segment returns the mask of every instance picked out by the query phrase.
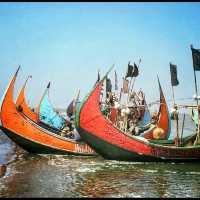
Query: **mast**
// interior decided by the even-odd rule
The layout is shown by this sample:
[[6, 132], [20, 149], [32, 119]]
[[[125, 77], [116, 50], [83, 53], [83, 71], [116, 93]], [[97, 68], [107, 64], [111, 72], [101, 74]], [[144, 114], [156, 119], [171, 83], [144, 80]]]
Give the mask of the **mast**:
[[[198, 123], [197, 135], [195, 140], [194, 144], [198, 144], [199, 142], [200, 134], [199, 119], [198, 103], [198, 91], [196, 77], [195, 66], [194, 59], [194, 55], [192, 51], [192, 54], [193, 60], [192, 58], [193, 62], [193, 68], [194, 76], [195, 86], [196, 100], [197, 109]], [[192, 50], [193, 50], [193, 45], [190, 45], [191, 49]]]
[[49, 82], [41, 98], [39, 102], [39, 104], [36, 109], [37, 122], [38, 121], [39, 122], [40, 121], [39, 117], [40, 119], [39, 114], [40, 106], [43, 99], [50, 87], [51, 82], [49, 80]]
[[174, 122], [175, 122], [174, 124], [176, 129], [175, 138], [174, 136], [175, 140], [175, 145], [178, 146], [179, 146], [179, 127], [178, 118], [177, 107], [175, 102], [174, 87], [175, 86], [178, 84], [177, 75], [176, 66], [171, 64], [171, 62], [169, 63], [170, 67], [171, 79], [172, 97], [173, 107], [175, 110], [174, 114], [173, 112]]

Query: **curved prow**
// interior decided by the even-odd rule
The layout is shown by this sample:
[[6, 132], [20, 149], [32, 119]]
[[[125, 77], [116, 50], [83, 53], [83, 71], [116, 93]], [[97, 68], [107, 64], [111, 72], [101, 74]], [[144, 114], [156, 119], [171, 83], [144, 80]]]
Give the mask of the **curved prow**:
[[[158, 128], [162, 128], [164, 132], [163, 140], [164, 139], [168, 139], [171, 131], [171, 124], [170, 117], [167, 105], [163, 91], [159, 80], [158, 76], [157, 76], [159, 88], [160, 94], [160, 106], [158, 114], [158, 121], [156, 125]], [[149, 132], [148, 132], [142, 136], [147, 139], [153, 139], [153, 131]]]
[[1, 102], [1, 106], [0, 104], [1, 108], [0, 113], [1, 124], [3, 127], [3, 124], [4, 116], [2, 116], [2, 112], [7, 112], [7, 108], [14, 108], [15, 110], [15, 104], [13, 100], [14, 85], [20, 68], [20, 66], [19, 66], [13, 77], [10, 82], [2, 97]]
[[28, 76], [20, 92], [16, 102], [16, 106], [19, 108], [20, 105], [20, 108], [25, 115], [33, 121], [37, 122], [37, 117], [36, 113], [33, 112], [27, 104], [25, 98], [25, 90], [27, 83], [30, 78], [32, 78], [32, 76]]

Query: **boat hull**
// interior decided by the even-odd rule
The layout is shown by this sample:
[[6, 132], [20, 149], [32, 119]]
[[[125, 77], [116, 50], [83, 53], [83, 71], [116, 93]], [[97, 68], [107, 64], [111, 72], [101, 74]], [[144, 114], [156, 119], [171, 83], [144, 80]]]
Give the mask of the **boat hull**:
[[3, 132], [13, 141], [19, 146], [25, 150], [31, 153], [42, 154], [49, 154], [66, 155], [66, 154], [73, 155], [83, 155], [80, 153], [63, 150], [58, 149], [50, 147], [51, 146], [41, 145], [41, 144], [34, 141], [29, 140], [7, 129], [3, 127], [0, 127]]
[[[93, 90], [90, 94], [83, 102], [76, 114], [76, 127], [84, 141], [85, 141], [98, 153], [107, 159], [129, 161], [156, 161], [189, 162], [200, 161], [200, 145], [192, 145], [194, 141], [195, 137], [190, 139], [185, 143], [183, 147], [178, 147], [174, 145], [176, 144], [164, 143], [160, 144], [152, 141], [152, 139], [147, 139], [143, 137], [131, 135], [126, 133], [122, 131], [116, 127], [108, 120], [104, 116], [101, 111], [99, 104], [99, 98], [103, 83], [103, 79]], [[170, 120], [168, 115], [162, 122], [166, 122]], [[147, 133], [151, 133], [151, 130], [147, 130]], [[167, 126], [165, 130], [168, 130]]]
[[[191, 149], [191, 151], [188, 149], [183, 150], [187, 156], [183, 156], [183, 152], [179, 149], [178, 151], [174, 148], [170, 153], [170, 149], [162, 148], [162, 147], [159, 149], [154, 147], [157, 145], [151, 147], [151, 150], [152, 154], [147, 155], [141, 153], [137, 153], [141, 150], [135, 151], [130, 151], [126, 149], [120, 148], [119, 146], [111, 144], [108, 142], [98, 137], [97, 137], [83, 129], [79, 128], [79, 132], [82, 138], [99, 154], [104, 158], [110, 160], [126, 161], [143, 162], [196, 162], [200, 162], [200, 153], [199, 148], [196, 148], [196, 151]], [[157, 156], [155, 155], [160, 155], [161, 156]], [[163, 155], [161, 155], [162, 153], [163, 151]]]
[[1, 108], [0, 116], [2, 129], [8, 136], [11, 139], [25, 150], [41, 154], [50, 152], [48, 153], [67, 154], [73, 154], [87, 156], [91, 156], [98, 155], [85, 143], [80, 141], [76, 141], [60, 135], [54, 133], [43, 128], [33, 121], [24, 115], [23, 112], [18, 111], [17, 107], [13, 101], [13, 94], [14, 86], [18, 71], [17, 71], [10, 83], [8, 88], [3, 97]]

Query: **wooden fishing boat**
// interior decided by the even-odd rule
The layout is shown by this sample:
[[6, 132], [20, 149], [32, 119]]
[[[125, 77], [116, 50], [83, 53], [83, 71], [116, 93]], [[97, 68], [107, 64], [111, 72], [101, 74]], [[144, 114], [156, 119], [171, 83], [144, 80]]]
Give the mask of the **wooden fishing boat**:
[[59, 135], [47, 130], [40, 126], [18, 110], [13, 100], [13, 96], [14, 86], [19, 69], [19, 67], [11, 81], [2, 99], [0, 116], [1, 118], [1, 128], [7, 136], [24, 149], [32, 153], [45, 154], [53, 153], [58, 154], [70, 154], [87, 156], [96, 155], [96, 154], [88, 145], [81, 141], [76, 141]]
[[[76, 127], [79, 132], [81, 136], [94, 150], [105, 158], [115, 160], [138, 161], [177, 161], [175, 162], [183, 161], [192, 161], [200, 159], [200, 145], [192, 145], [195, 139], [196, 133], [182, 140], [181, 146], [176, 146], [175, 143], [168, 140], [164, 140], [163, 139], [161, 143], [160, 140], [156, 140], [148, 139], [153, 130], [147, 130], [144, 134], [145, 137], [130, 135], [120, 130], [112, 124], [112, 122], [105, 118], [100, 109], [99, 100], [101, 90], [103, 85], [104, 77], [93, 89], [91, 93], [86, 97], [76, 114]], [[160, 110], [159, 117], [158, 126], [163, 128], [168, 135], [169, 126], [168, 122], [170, 118], [165, 106], [163, 107], [165, 100], [160, 84], [159, 84], [161, 100]]]

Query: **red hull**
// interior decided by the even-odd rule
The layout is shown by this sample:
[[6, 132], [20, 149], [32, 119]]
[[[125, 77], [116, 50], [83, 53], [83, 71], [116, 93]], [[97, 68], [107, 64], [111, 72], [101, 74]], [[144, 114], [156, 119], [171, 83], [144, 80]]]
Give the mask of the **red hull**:
[[[162, 144], [156, 144], [145, 138], [137, 136], [131, 136], [125, 133], [113, 126], [111, 122], [107, 120], [101, 112], [99, 105], [99, 98], [103, 83], [103, 80], [97, 84], [95, 88], [83, 103], [77, 116], [77, 121], [76, 126], [79, 131], [81, 136], [96, 152], [100, 154], [106, 158], [118, 160], [141, 160], [137, 158], [141, 158], [145, 161], [154, 160], [171, 160], [175, 161], [188, 160], [196, 160], [200, 159], [200, 146], [179, 147]], [[165, 124], [169, 119], [169, 115], [167, 119], [163, 119], [161, 115], [160, 117], [162, 120], [157, 124], [161, 127], [166, 130]], [[146, 134], [150, 134], [152, 132], [148, 130]], [[163, 111], [166, 117], [166, 111], [167, 110]], [[124, 159], [122, 158], [124, 155]]]

